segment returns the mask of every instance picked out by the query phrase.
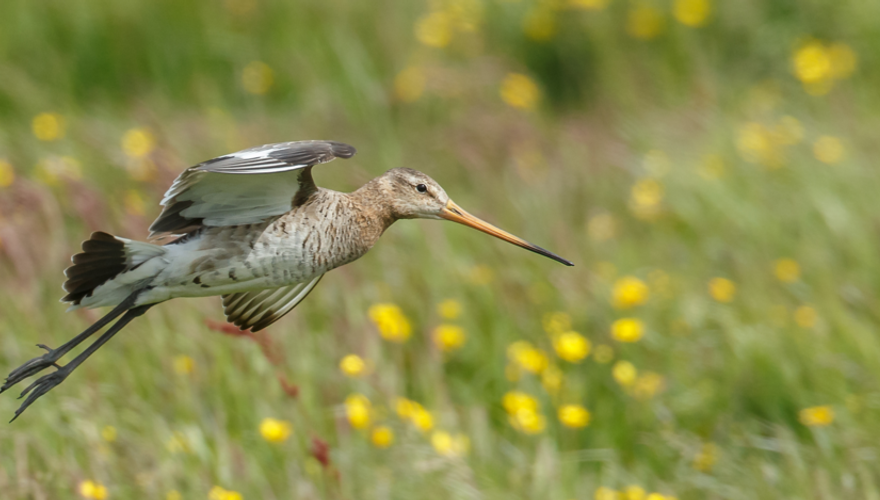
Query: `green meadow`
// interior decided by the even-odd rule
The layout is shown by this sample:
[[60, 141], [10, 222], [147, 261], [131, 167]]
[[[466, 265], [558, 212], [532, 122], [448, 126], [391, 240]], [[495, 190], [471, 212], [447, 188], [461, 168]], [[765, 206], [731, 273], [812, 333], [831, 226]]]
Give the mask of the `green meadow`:
[[[330, 273], [298, 308], [265, 331], [250, 335], [225, 326], [219, 298], [176, 300], [149, 310], [13, 423], [0, 423], [0, 499], [186, 500], [388, 499], [695, 500], [880, 498], [880, 172], [877, 168], [880, 97], [880, 3], [860, 0], [457, 0], [352, 2], [342, 0], [66, 1], [3, 0], [0, 10], [0, 370], [5, 374], [42, 352], [35, 344], [60, 345], [99, 318], [103, 311], [65, 312], [60, 285], [70, 257], [92, 230], [145, 240], [163, 193], [182, 169], [216, 156], [267, 143], [311, 139], [338, 140], [359, 148], [357, 156], [315, 168], [319, 186], [348, 192], [393, 167], [406, 166], [429, 174], [467, 211], [575, 262], [567, 267], [459, 225], [428, 220], [396, 222], [367, 256]], [[22, 385], [0, 395], [0, 418], [12, 418]]]

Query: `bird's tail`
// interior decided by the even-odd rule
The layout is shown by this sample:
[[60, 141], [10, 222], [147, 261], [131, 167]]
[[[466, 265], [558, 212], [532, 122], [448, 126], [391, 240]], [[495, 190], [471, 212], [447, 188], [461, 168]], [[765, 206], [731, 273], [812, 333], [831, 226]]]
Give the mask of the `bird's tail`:
[[152, 278], [151, 273], [135, 272], [146, 262], [167, 252], [165, 247], [114, 236], [103, 232], [94, 232], [82, 245], [83, 252], [72, 256], [73, 265], [65, 270], [67, 281], [62, 285], [67, 294], [61, 301], [70, 303], [72, 309], [83, 307], [93, 307], [116, 304], [127, 296], [146, 279]]

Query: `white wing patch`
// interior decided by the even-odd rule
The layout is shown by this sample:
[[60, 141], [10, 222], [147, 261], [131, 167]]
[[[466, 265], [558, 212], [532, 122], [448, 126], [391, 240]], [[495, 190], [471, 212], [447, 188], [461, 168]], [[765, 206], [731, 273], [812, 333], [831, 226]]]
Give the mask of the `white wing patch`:
[[237, 326], [242, 330], [250, 329], [254, 332], [261, 330], [272, 324], [290, 311], [310, 293], [323, 276], [321, 275], [309, 282], [296, 284], [285, 287], [225, 295], [222, 296], [224, 309], [227, 321]]
[[[150, 228], [152, 238], [160, 233], [185, 232], [199, 226], [227, 226], [257, 223], [285, 213], [292, 208], [292, 202], [300, 185], [299, 175], [290, 173], [340, 158], [350, 158], [357, 150], [343, 143], [328, 141], [300, 141], [266, 145], [215, 158], [185, 170], [173, 183], [162, 199], [163, 211]], [[314, 187], [308, 175], [307, 185]]]
[[[189, 177], [198, 177], [190, 182], [184, 193], [174, 196], [176, 202], [192, 202], [188, 207], [180, 210], [179, 214], [186, 219], [202, 219], [201, 224], [209, 226], [225, 226], [256, 223], [270, 217], [283, 214], [291, 209], [292, 200], [298, 188], [297, 176], [280, 173], [257, 176], [210, 174], [206, 172], [193, 172]], [[172, 201], [166, 196], [163, 205]]]

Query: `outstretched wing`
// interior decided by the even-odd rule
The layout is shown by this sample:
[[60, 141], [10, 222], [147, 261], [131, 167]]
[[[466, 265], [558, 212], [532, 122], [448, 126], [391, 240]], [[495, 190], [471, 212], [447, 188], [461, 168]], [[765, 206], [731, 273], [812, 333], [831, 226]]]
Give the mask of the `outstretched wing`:
[[[355, 148], [344, 143], [329, 141], [299, 141], [265, 145], [212, 159], [187, 169], [174, 181], [161, 202], [163, 211], [150, 227], [150, 238], [162, 233], [179, 233], [203, 226], [226, 226], [256, 223], [290, 211], [296, 192], [301, 188], [314, 189], [309, 167], [339, 158], [351, 158], [356, 152]], [[292, 175], [293, 170], [299, 170], [301, 175]]]
[[323, 276], [321, 275], [309, 282], [296, 284], [285, 287], [233, 294], [223, 295], [222, 300], [227, 321], [237, 326], [242, 330], [250, 329], [255, 332], [267, 327], [289, 312], [310, 293]]

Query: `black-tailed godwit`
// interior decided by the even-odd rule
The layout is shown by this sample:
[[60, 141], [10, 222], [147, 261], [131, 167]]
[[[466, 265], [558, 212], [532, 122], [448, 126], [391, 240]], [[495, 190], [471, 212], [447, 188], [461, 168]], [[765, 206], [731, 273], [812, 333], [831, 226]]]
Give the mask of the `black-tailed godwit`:
[[[13, 420], [38, 398], [56, 386], [124, 326], [156, 304], [175, 298], [221, 295], [226, 319], [243, 330], [259, 331], [281, 318], [305, 298], [326, 272], [353, 261], [365, 254], [392, 223], [403, 218], [445, 219], [464, 224], [570, 266], [569, 261], [476, 218], [456, 205], [436, 182], [423, 173], [407, 168], [393, 168], [350, 194], [316, 187], [312, 177], [312, 167], [339, 158], [350, 158], [357, 152], [352, 146], [332, 141], [303, 141], [266, 145], [215, 158], [185, 170], [173, 183], [161, 202], [163, 210], [150, 227], [152, 237], [175, 235], [180, 237], [163, 245], [135, 241], [96, 231], [82, 246], [83, 252], [72, 256], [73, 265], [66, 270], [65, 298], [71, 309], [116, 306], [107, 315], [56, 350], [37, 344], [48, 352], [11, 371], [0, 392], [51, 366], [57, 370], [39, 378], [21, 393], [26, 397]], [[90, 346], [63, 367], [57, 364], [61, 357], [121, 315], [120, 319]]]

